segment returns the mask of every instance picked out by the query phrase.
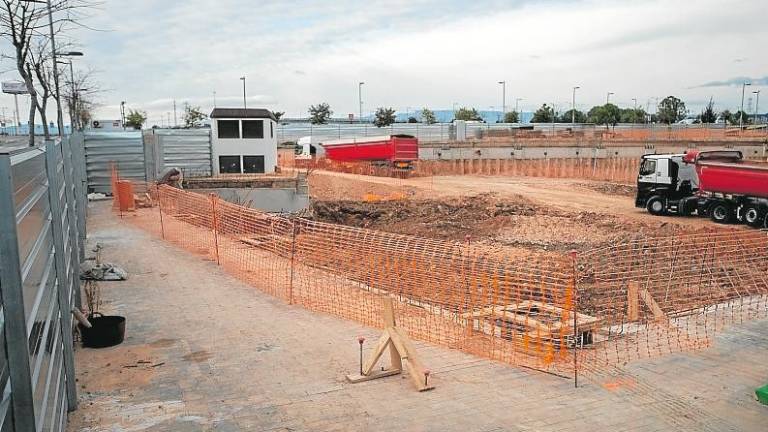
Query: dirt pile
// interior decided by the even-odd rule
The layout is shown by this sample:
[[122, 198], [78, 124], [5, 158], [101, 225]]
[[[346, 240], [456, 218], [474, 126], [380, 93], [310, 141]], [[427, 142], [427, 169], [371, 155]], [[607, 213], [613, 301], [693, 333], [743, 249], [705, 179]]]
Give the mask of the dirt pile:
[[315, 220], [389, 232], [457, 241], [466, 241], [468, 234], [473, 242], [482, 242], [489, 245], [510, 246], [525, 249], [559, 251], [566, 251], [571, 249], [584, 250], [612, 244], [641, 235], [658, 235], [673, 234], [683, 229], [680, 225], [662, 219], [632, 220], [616, 215], [587, 211], [568, 211], [535, 203], [524, 197], [488, 193], [468, 197], [433, 200], [396, 200], [373, 202], [349, 201], [313, 201], [312, 212]]

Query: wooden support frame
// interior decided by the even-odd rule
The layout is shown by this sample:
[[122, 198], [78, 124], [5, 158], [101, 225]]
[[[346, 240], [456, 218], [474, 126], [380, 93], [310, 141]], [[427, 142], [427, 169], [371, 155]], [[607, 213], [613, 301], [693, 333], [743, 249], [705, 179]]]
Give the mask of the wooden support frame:
[[669, 319], [657, 302], [646, 288], [640, 289], [637, 282], [629, 282], [627, 289], [627, 317], [628, 321], [638, 321], [640, 317], [640, 301], [641, 299], [651, 312], [656, 322], [668, 322]]
[[[430, 373], [420, 359], [413, 343], [404, 331], [396, 326], [393, 301], [391, 297], [382, 297], [382, 309], [385, 328], [373, 351], [363, 365], [361, 374], [353, 374], [347, 375], [347, 380], [352, 383], [357, 383], [400, 374], [403, 370], [403, 359], [408, 363], [411, 380], [418, 391], [426, 391], [435, 388], [429, 382]], [[377, 363], [387, 349], [389, 349], [390, 357], [390, 365], [389, 369], [373, 370]]]

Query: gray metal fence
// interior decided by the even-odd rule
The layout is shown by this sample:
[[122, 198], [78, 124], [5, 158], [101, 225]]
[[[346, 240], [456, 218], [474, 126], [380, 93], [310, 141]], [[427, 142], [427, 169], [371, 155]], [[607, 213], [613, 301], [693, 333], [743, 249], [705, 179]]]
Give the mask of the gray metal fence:
[[210, 176], [212, 172], [212, 157], [210, 129], [153, 129], [144, 132], [145, 156], [147, 163], [147, 180], [153, 180], [159, 178], [167, 167], [179, 168], [187, 176]]
[[146, 181], [145, 152], [141, 131], [108, 132], [94, 131], [87, 131], [84, 135], [84, 141], [88, 186], [89, 190], [94, 192], [111, 193], [111, 175], [110, 166], [112, 162], [118, 166], [121, 176], [126, 179], [135, 181], [138, 187]]
[[0, 431], [61, 431], [66, 429], [66, 413], [76, 408], [77, 400], [74, 367], [71, 308], [80, 304], [79, 263], [83, 254], [85, 219], [84, 154], [74, 139], [0, 154], [0, 294]]

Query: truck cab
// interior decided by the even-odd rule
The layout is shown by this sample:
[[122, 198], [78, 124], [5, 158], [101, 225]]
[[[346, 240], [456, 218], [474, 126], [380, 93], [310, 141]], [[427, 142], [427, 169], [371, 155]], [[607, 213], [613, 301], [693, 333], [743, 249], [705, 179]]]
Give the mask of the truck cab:
[[698, 181], [694, 166], [683, 161], [685, 154], [665, 154], [661, 155], [654, 154], [642, 156], [640, 168], [637, 180], [637, 191], [635, 206], [639, 208], [645, 208], [654, 215], [661, 215], [669, 212], [688, 215], [696, 210], [696, 200], [695, 193], [698, 189]]

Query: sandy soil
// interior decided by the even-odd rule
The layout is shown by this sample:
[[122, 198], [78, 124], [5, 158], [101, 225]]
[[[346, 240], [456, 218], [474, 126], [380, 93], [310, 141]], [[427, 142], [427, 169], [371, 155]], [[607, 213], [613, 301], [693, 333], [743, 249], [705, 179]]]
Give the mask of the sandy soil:
[[587, 249], [613, 243], [620, 239], [640, 235], [671, 235], [682, 232], [708, 232], [726, 229], [745, 229], [737, 226], [721, 226], [703, 218], [670, 216], [658, 217], [634, 207], [634, 186], [576, 179], [557, 179], [533, 177], [446, 176], [406, 179], [366, 176], [322, 171], [310, 175], [310, 187], [316, 219], [320, 220], [393, 232], [462, 241], [467, 235], [495, 244], [547, 250]]

